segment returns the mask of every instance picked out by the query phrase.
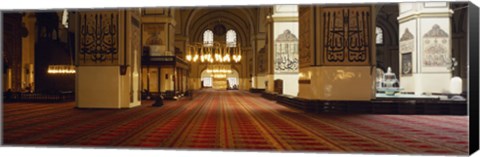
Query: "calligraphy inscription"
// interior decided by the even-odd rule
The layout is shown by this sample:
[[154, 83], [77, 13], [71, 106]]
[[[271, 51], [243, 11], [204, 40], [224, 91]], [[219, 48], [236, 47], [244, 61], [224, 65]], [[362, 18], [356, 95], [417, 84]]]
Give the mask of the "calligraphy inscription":
[[288, 29], [287, 29], [281, 34], [276, 37], [274, 46], [275, 52], [275, 56], [274, 60], [275, 68], [275, 73], [285, 73], [298, 72], [298, 38]]
[[371, 18], [370, 9], [367, 7], [356, 7], [354, 8], [325, 8], [320, 13], [323, 18], [324, 36], [323, 42], [324, 60], [325, 64], [330, 65], [365, 65], [369, 64], [369, 56], [371, 43], [370, 42], [371, 23], [370, 25]]
[[80, 28], [79, 63], [85, 65], [114, 65], [118, 64], [118, 13], [112, 12], [97, 12], [93, 13], [86, 13], [80, 14]]

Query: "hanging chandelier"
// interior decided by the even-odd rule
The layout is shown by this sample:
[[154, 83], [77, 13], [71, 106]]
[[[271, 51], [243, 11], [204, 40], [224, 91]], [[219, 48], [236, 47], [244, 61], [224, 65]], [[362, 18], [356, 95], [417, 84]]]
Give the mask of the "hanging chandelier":
[[230, 75], [233, 71], [231, 70], [231, 66], [227, 64], [209, 64], [207, 67], [206, 72], [212, 75], [213, 78], [226, 78], [229, 73]]
[[227, 78], [226, 77], [228, 76], [225, 74], [215, 74], [211, 76], [214, 78], [219, 79]]
[[206, 72], [210, 74], [230, 74], [232, 73], [231, 66], [232, 65], [224, 64], [211, 64], [207, 66]]
[[[68, 74], [75, 74], [76, 72], [76, 68], [74, 64], [73, 66], [73, 58], [70, 49], [68, 50], [70, 57], [70, 64], [49, 65], [48, 64], [47, 70], [47, 74], [55, 74], [53, 75], [61, 74], [59, 75]], [[69, 21], [68, 17], [68, 12], [65, 8], [65, 10], [63, 10], [63, 13], [61, 22], [65, 29], [68, 29]], [[67, 41], [67, 43], [70, 42], [72, 41]]]
[[52, 74], [75, 74], [76, 70], [75, 72], [75, 66], [73, 65], [49, 65], [47, 71], [47, 73]]
[[[241, 58], [242, 58], [240, 44], [234, 43], [228, 43], [228, 44], [217, 42], [213, 42], [213, 44], [194, 43], [189, 45], [187, 45], [187, 50], [186, 57], [187, 61], [194, 62], [200, 61], [202, 63], [228, 63], [232, 62], [232, 61], [236, 63], [240, 62]], [[234, 45], [236, 46], [231, 46]]]

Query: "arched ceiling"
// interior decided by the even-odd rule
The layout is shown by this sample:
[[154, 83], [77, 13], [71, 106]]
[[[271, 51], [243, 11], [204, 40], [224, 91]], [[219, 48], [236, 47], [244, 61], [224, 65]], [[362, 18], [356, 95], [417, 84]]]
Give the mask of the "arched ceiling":
[[246, 46], [250, 46], [249, 40], [251, 35], [254, 34], [257, 22], [255, 17], [255, 13], [258, 8], [252, 7], [211, 7], [207, 8], [194, 8], [185, 11], [182, 15], [187, 17], [182, 17], [183, 21], [183, 29], [184, 35], [190, 38], [190, 41], [201, 42], [203, 33], [207, 28], [211, 29], [215, 24], [222, 23], [227, 29], [234, 29], [237, 33], [237, 39], [242, 45]]

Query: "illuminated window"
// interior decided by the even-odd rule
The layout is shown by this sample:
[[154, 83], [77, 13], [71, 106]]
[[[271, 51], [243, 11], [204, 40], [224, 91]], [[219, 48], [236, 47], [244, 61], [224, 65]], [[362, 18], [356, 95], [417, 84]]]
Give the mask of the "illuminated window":
[[376, 30], [376, 44], [383, 44], [383, 30], [379, 27], [377, 25]]
[[233, 30], [228, 30], [226, 34], [226, 42], [228, 47], [236, 47], [236, 43], [237, 39], [236, 32]]
[[210, 30], [206, 30], [203, 35], [203, 42], [204, 46], [212, 46], [213, 44], [213, 40], [214, 42], [213, 38], [215, 38], [212, 36], [214, 36], [212, 31]]

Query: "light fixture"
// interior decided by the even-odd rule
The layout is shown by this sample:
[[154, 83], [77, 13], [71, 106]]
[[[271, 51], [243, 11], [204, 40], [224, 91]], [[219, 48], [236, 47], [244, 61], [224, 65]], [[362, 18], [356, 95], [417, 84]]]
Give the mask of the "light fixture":
[[230, 74], [232, 73], [231, 66], [232, 65], [226, 64], [209, 64], [207, 67], [206, 71], [207, 73], [215, 75], [216, 74]]
[[49, 65], [48, 68], [47, 73], [50, 74], [72, 74], [76, 73], [75, 66], [73, 65]]
[[213, 78], [218, 78], [223, 79], [221, 78], [226, 78], [227, 75], [225, 74], [215, 74], [214, 73]]
[[[213, 44], [193, 43], [189, 45], [187, 45], [187, 50], [186, 57], [187, 61], [192, 62], [197, 62], [199, 59], [201, 63], [229, 63], [233, 60], [236, 63], [240, 62], [242, 57], [241, 55], [241, 51], [240, 44], [234, 43], [229, 43], [227, 44], [218, 42], [214, 42]], [[232, 46], [232, 45], [236, 45], [237, 46]]]

